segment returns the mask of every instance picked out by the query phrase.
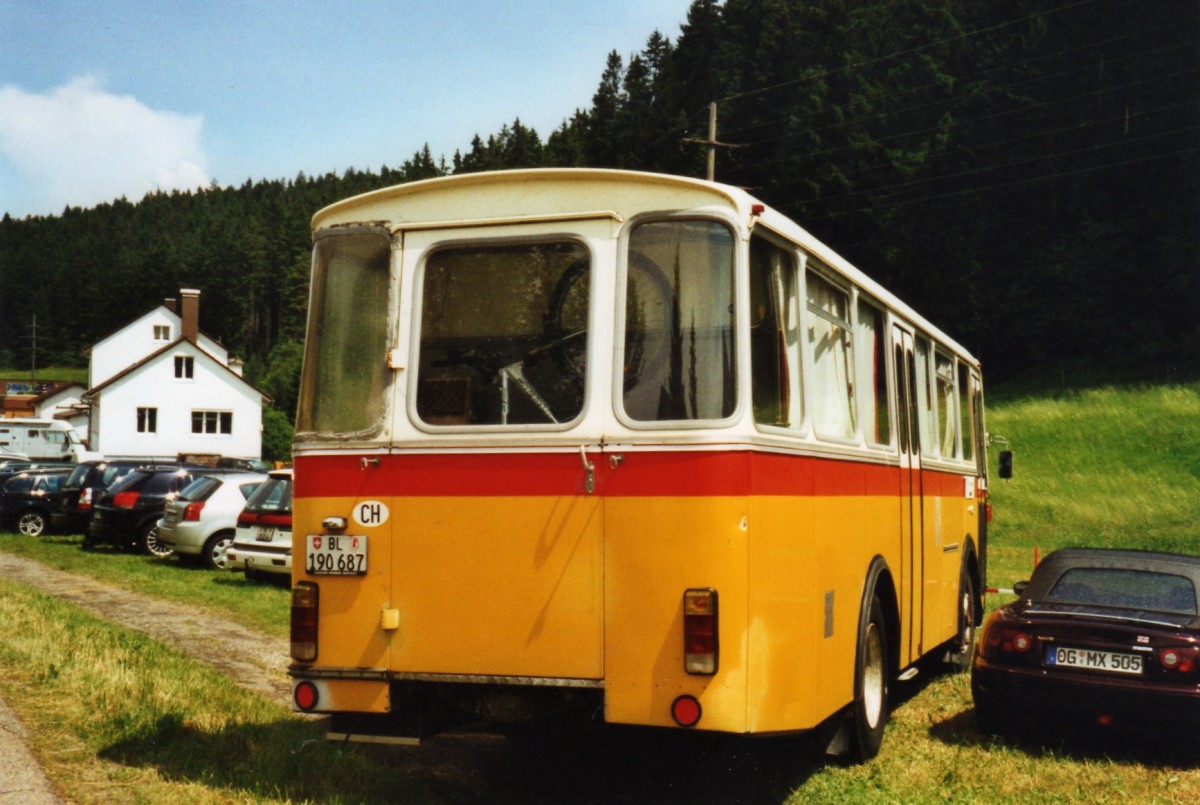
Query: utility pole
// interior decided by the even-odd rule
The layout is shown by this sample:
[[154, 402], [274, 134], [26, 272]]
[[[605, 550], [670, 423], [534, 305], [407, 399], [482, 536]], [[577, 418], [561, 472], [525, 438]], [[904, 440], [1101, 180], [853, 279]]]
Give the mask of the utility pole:
[[37, 329], [36, 314], [32, 316], [31, 335], [29, 338], [31, 342], [31, 385], [36, 386], [36, 361], [37, 339]]
[[712, 101], [709, 105], [709, 117], [708, 136], [706, 140], [702, 140], [694, 138], [686, 138], [682, 141], [686, 143], [705, 145], [707, 149], [707, 167], [706, 178], [710, 181], [715, 181], [715, 169], [716, 151], [717, 147], [728, 148], [736, 148], [738, 145], [719, 142], [717, 138], [717, 103]]

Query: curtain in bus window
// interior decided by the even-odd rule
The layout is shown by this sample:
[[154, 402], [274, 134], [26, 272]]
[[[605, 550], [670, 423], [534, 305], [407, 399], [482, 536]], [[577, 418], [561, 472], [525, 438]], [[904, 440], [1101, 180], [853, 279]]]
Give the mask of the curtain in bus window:
[[677, 421], [722, 419], [732, 415], [736, 403], [735, 356], [733, 345], [734, 299], [734, 252], [732, 234], [723, 224], [709, 221], [660, 221], [640, 225], [630, 233], [622, 346], [623, 406], [628, 417], [641, 421]]
[[916, 386], [918, 418], [918, 431], [920, 442], [920, 450], [922, 454], [931, 456], [935, 454], [936, 414], [933, 403], [929, 364], [931, 347], [928, 340], [918, 336], [914, 342], [914, 348], [916, 371]]
[[576, 242], [539, 242], [441, 249], [430, 256], [424, 267], [421, 283], [421, 327], [416, 409], [420, 420], [431, 425], [555, 425], [573, 421], [583, 410], [588, 315], [589, 259], [586, 249]]
[[751, 242], [750, 259], [750, 331], [752, 394], [755, 421], [760, 424], [784, 427], [798, 427], [801, 415], [800, 405], [798, 337], [797, 282], [795, 261], [793, 255], [756, 236]]
[[852, 354], [850, 344], [849, 295], [812, 271], [806, 274], [809, 319], [808, 326], [808, 338], [813, 367], [812, 390], [814, 428], [820, 436], [839, 439], [852, 439], [856, 433]]
[[313, 288], [297, 424], [299, 432], [350, 434], [368, 432], [380, 425], [384, 407], [384, 394], [389, 372], [386, 361], [390, 288], [390, 240], [380, 232], [359, 232], [319, 238], [315, 246]]
[[865, 409], [862, 413], [868, 441], [882, 445], [891, 444], [890, 417], [890, 391], [886, 360], [886, 349], [883, 311], [860, 299], [858, 306], [858, 322], [859, 334], [857, 354], [860, 366], [859, 377], [865, 381], [863, 400]]
[[939, 443], [940, 455], [945, 458], [955, 458], [957, 454], [957, 418], [954, 368], [952, 359], [939, 352], [935, 352], [935, 369], [936, 381]]

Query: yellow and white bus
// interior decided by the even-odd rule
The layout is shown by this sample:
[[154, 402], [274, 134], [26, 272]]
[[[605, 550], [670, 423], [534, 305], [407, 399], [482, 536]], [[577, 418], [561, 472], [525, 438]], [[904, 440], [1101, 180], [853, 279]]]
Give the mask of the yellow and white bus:
[[456, 713], [530, 726], [567, 712], [611, 723], [746, 734], [826, 729], [829, 749], [864, 760], [877, 753], [888, 716], [888, 684], [931, 654], [965, 666], [981, 609], [988, 513], [981, 366], [962, 346], [790, 220], [735, 187], [680, 177], [608, 170], [554, 169], [460, 175], [397, 186], [336, 203], [315, 214], [310, 314], [296, 434], [291, 664], [295, 705], [300, 711], [333, 714], [330, 733], [343, 739], [410, 740], [452, 723]]

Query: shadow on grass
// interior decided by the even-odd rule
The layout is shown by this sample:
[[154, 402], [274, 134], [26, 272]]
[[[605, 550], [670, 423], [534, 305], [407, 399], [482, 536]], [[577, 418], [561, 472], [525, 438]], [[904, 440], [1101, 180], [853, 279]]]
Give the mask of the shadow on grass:
[[1149, 724], [1126, 725], [1122, 728], [1093, 726], [1071, 729], [1067, 724], [1057, 724], [1045, 719], [1037, 723], [1019, 725], [1002, 735], [994, 735], [980, 731], [972, 708], [934, 725], [930, 730], [931, 737], [946, 744], [963, 747], [991, 748], [1001, 746], [1039, 758], [1047, 757], [1138, 764], [1156, 768], [1185, 770], [1200, 768], [1200, 746], [1196, 745], [1193, 731], [1180, 726], [1165, 728]]
[[324, 722], [290, 718], [266, 724], [245, 724], [210, 733], [189, 725], [176, 716], [163, 716], [139, 737], [115, 744], [100, 752], [104, 759], [137, 768], [153, 768], [167, 780], [197, 784], [237, 794], [326, 802], [646, 802], [781, 802], [824, 765], [820, 749], [814, 740], [793, 738], [753, 738], [607, 726], [593, 733], [514, 740], [492, 733], [460, 732], [441, 735], [414, 748], [327, 743]]

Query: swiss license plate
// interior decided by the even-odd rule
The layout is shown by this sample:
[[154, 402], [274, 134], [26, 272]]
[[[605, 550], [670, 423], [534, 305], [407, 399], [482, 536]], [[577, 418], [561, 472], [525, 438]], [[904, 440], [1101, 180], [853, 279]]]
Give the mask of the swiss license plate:
[[269, 542], [273, 540], [275, 533], [275, 528], [268, 526], [258, 526], [255, 539], [260, 542]]
[[311, 535], [307, 536], [306, 568], [308, 573], [315, 575], [360, 575], [367, 573], [367, 539], [365, 535]]
[[1052, 666], [1078, 668], [1128, 674], [1142, 674], [1143, 659], [1140, 655], [1074, 648], [1051, 646], [1046, 651], [1046, 664]]

